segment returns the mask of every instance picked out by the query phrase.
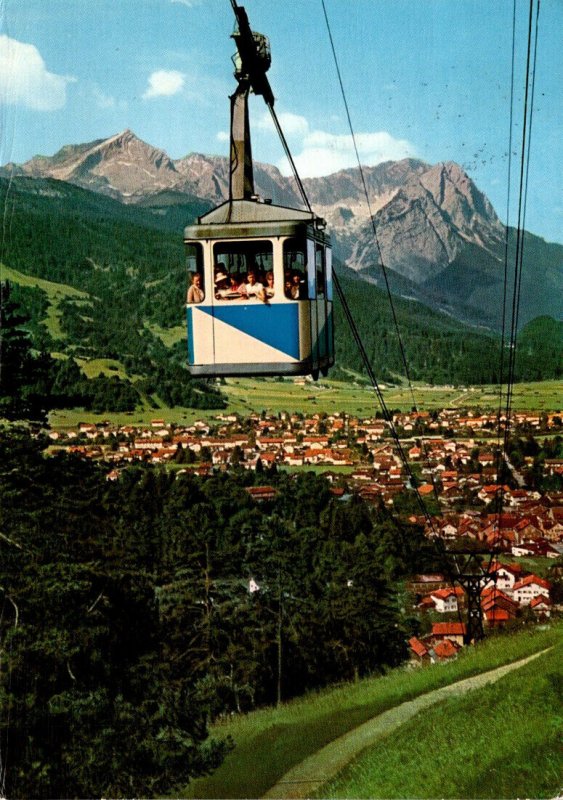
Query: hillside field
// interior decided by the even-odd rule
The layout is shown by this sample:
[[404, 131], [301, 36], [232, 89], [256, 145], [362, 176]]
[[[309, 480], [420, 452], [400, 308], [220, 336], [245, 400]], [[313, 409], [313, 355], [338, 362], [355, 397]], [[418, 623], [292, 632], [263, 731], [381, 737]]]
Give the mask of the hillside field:
[[544, 653], [537, 659], [506, 675], [497, 683], [484, 686], [475, 699], [474, 693], [444, 700], [403, 725], [393, 737], [387, 737], [367, 750], [345, 769], [337, 779], [326, 785], [314, 796], [336, 798], [397, 798], [402, 797], [433, 798], [512, 798], [519, 797], [552, 798], [559, 791], [563, 764], [560, 747], [561, 721], [558, 712], [561, 699], [561, 669], [562, 643], [557, 647]]
[[[465, 649], [455, 661], [419, 669], [398, 668], [381, 677], [375, 677], [337, 688], [324, 690], [282, 705], [276, 709], [263, 709], [216, 724], [211, 731], [214, 736], [231, 736], [236, 746], [218, 770], [210, 776], [193, 782], [182, 796], [192, 798], [237, 798], [260, 797], [293, 767], [332, 741], [373, 717], [406, 701], [443, 686], [517, 660], [555, 645], [560, 656], [563, 639], [563, 626], [559, 623], [540, 630], [532, 629], [510, 635], [489, 638], [476, 647]], [[473, 693], [463, 710], [469, 726], [473, 709], [478, 716], [483, 711], [481, 701]], [[417, 726], [425, 723], [418, 715], [409, 724], [409, 738], [418, 742]], [[519, 670], [516, 669], [508, 700], [517, 699]], [[526, 672], [526, 681], [533, 674], [543, 676], [544, 671], [536, 666]], [[349, 791], [344, 787], [342, 796], [357, 797], [358, 785]], [[384, 797], [411, 797], [422, 795], [398, 792]], [[331, 797], [332, 793], [320, 792], [318, 796]], [[432, 796], [449, 797], [462, 795], [437, 794]], [[519, 769], [516, 761], [511, 763], [513, 770]], [[363, 796], [370, 797], [369, 787]], [[554, 783], [552, 797], [558, 788]], [[396, 754], [400, 761], [402, 750]], [[528, 797], [541, 795], [530, 793]]]

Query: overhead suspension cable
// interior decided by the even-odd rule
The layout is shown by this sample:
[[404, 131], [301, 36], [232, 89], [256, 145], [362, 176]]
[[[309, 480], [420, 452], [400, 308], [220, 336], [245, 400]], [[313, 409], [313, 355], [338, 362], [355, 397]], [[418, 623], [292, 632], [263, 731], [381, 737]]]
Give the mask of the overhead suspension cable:
[[[540, 0], [536, 2], [534, 19], [534, 0], [530, 0], [529, 10], [527, 48], [525, 76], [519, 186], [515, 254], [512, 293], [511, 319], [504, 419], [504, 433], [502, 459], [507, 462], [511, 426], [513, 391], [516, 368], [517, 341], [525, 236], [525, 225], [531, 146], [531, 138], [533, 118], [533, 105], [535, 89], [535, 79], [539, 22]], [[499, 486], [499, 515], [502, 507], [503, 483], [499, 472], [497, 479]]]
[[501, 477], [501, 468], [504, 462], [504, 451], [501, 447], [503, 399], [504, 369], [504, 357], [506, 330], [507, 296], [508, 286], [508, 270], [510, 231], [511, 183], [514, 98], [515, 61], [516, 33], [516, 0], [513, 0], [511, 64], [508, 145], [507, 184], [506, 217], [504, 251], [504, 264], [503, 287], [502, 314], [500, 352], [499, 375], [499, 391], [497, 421], [497, 483]]
[[[385, 281], [386, 289], [405, 373], [411, 395], [412, 407], [416, 412], [417, 406], [405, 350], [402, 339], [394, 302], [390, 287], [387, 271], [384, 261], [376, 226], [375, 215], [372, 210], [367, 184], [357, 145], [356, 139], [338, 60], [329, 20], [324, 0], [321, 1], [326, 25], [341, 93], [358, 166], [370, 219], [373, 239], [375, 243], [383, 276]], [[431, 473], [430, 480], [435, 500], [439, 503], [439, 496], [434, 474]], [[421, 448], [424, 461], [428, 463], [428, 453], [423, 437], [421, 437]]]
[[[335, 287], [345, 315], [359, 350], [365, 368], [382, 410], [384, 418], [388, 424], [393, 438], [397, 446], [398, 451], [411, 485], [414, 489], [421, 512], [436, 535], [432, 518], [427, 509], [417, 487], [417, 482], [400, 441], [390, 413], [386, 405], [385, 401], [364, 346], [363, 342], [355, 322], [346, 297], [343, 291], [335, 270], [333, 270], [333, 278]], [[297, 182], [301, 189], [307, 209], [312, 209], [301, 181], [284, 137], [283, 142], [295, 172]]]
[[432, 519], [417, 488], [417, 483], [399, 438], [391, 415], [388, 409], [380, 387], [366, 352], [365, 347], [339, 280], [335, 271], [333, 271], [333, 281], [345, 315], [359, 351], [367, 373], [382, 410], [383, 416], [389, 427], [411, 485], [415, 490], [418, 502], [422, 512], [429, 524], [433, 527]]
[[530, 0], [530, 6], [524, 104], [523, 113], [522, 139], [517, 226], [517, 242], [515, 264], [512, 309], [512, 319], [510, 348], [509, 377], [507, 389], [507, 425], [505, 431], [505, 444], [507, 440], [507, 432], [511, 409], [517, 350], [516, 346], [518, 329], [525, 237], [525, 223], [527, 204], [527, 194], [529, 171], [530, 151], [533, 115], [533, 103], [535, 88], [535, 77], [539, 15], [540, 2], [537, 0], [535, 22], [533, 62], [531, 67], [532, 57], [533, 9], [534, 2]]
[[415, 400], [414, 393], [405, 351], [400, 332], [398, 321], [390, 287], [387, 271], [384, 261], [375, 222], [375, 214], [372, 210], [367, 184], [359, 153], [343, 82], [327, 12], [324, 0], [321, 0], [325, 20], [339, 84], [358, 166], [370, 219], [373, 237], [375, 243], [391, 309], [394, 324], [398, 339], [402, 360], [412, 399], [412, 404], [415, 409], [417, 405]]
[[[361, 337], [356, 325], [348, 303], [335, 271], [333, 271], [334, 284], [344, 312], [359, 350], [367, 373], [380, 404], [384, 418], [387, 422], [409, 481], [410, 486], [414, 489], [419, 507], [432, 533], [435, 546], [449, 581], [453, 585], [456, 579], [447, 556], [453, 557], [458, 579], [461, 573], [455, 554], [447, 553], [443, 539], [436, 532], [433, 520], [418, 489], [417, 481], [402, 446], [392, 419], [368, 357]], [[374, 218], [371, 208], [367, 186], [361, 164], [338, 66], [333, 44], [333, 51], [352, 135], [358, 161], [374, 234], [387, 287], [387, 291], [392, 311], [406, 374], [413, 399], [413, 407], [416, 408], [406, 357], [400, 334], [387, 276], [377, 236]], [[312, 211], [311, 207], [278, 119], [273, 108], [273, 103], [266, 100], [279, 136], [282, 143], [307, 210]], [[332, 45], [332, 37], [324, 4], [322, 0], [330, 39]], [[236, 0], [230, 0], [235, 8]], [[458, 606], [458, 615], [461, 621], [460, 611]]]
[[[364, 347], [352, 317], [345, 297], [335, 274], [335, 285], [343, 308], [363, 358], [364, 364], [377, 395], [385, 417], [388, 422], [402, 461], [411, 483], [415, 490], [418, 502], [431, 529], [449, 580], [453, 585], [456, 579], [447, 556], [452, 560], [459, 580], [463, 574], [455, 554], [447, 552], [441, 536], [437, 536], [433, 521], [428, 512], [420, 494], [409, 463], [402, 448], [375, 377]], [[386, 287], [389, 302], [397, 335], [406, 376], [411, 394], [414, 410], [417, 408], [411, 379], [389, 282], [377, 231], [375, 216], [372, 210], [364, 171], [362, 166], [340, 69], [326, 7], [325, 0], [321, 0], [322, 7], [346, 114], [366, 200], [373, 234]], [[437, 487], [432, 474], [431, 483], [435, 499], [439, 502]], [[422, 449], [424, 458], [427, 459], [427, 454], [422, 437]], [[486, 572], [489, 572], [492, 554]]]
[[274, 108], [272, 104], [266, 100], [266, 103], [270, 111], [275, 127], [283, 146], [287, 158], [290, 164], [295, 180], [297, 184], [303, 201], [308, 211], [312, 213], [312, 209], [310, 204], [302, 182], [298, 172], [288, 145]]

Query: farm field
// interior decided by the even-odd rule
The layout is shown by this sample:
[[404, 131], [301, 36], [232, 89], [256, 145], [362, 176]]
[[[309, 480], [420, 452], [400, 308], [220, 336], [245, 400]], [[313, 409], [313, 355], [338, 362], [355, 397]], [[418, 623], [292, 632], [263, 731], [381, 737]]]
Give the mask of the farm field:
[[[371, 386], [326, 380], [301, 384], [290, 380], [230, 378], [220, 387], [228, 399], [227, 408], [220, 413], [238, 413], [243, 416], [264, 411], [271, 413], [299, 411], [304, 414], [344, 412], [363, 417], [374, 416], [380, 408]], [[180, 424], [189, 424], [197, 419], [212, 420], [220, 412], [213, 410], [159, 407], [155, 409], [147, 407], [133, 412], [96, 414], [75, 409], [52, 412], [50, 416], [51, 425], [56, 428], [74, 427], [80, 421], [100, 422], [109, 418], [117, 424], [148, 424], [155, 416]], [[419, 410], [429, 410], [450, 407], [462, 407], [488, 409], [498, 409], [498, 391], [491, 387], [471, 387], [465, 389], [416, 385], [414, 391]], [[557, 380], [539, 383], [515, 384], [513, 395], [513, 409], [521, 411], [559, 411], [563, 406], [563, 388]], [[408, 388], [382, 389], [388, 410], [399, 408], [406, 411], [412, 407], [412, 395]], [[87, 374], [121, 374], [119, 362], [104, 363], [101, 359], [81, 366]]]
[[[264, 709], [214, 725], [211, 734], [217, 737], [232, 736], [236, 746], [216, 772], [189, 785], [182, 796], [193, 798], [241, 798], [262, 796], [293, 767], [335, 739], [385, 711], [434, 689], [520, 659], [563, 641], [563, 625], [554, 625], [543, 630], [532, 629], [516, 634], [488, 639], [478, 646], [464, 650], [456, 661], [420, 669], [399, 668], [382, 677], [371, 678], [337, 688], [325, 690], [285, 704], [276, 709]], [[400, 796], [420, 796], [406, 793]]]
[[[310, 382], [300, 385], [291, 381], [264, 380], [260, 381], [243, 378], [227, 379], [223, 390], [228, 396], [232, 410], [246, 411], [263, 409], [275, 412], [283, 410], [301, 410], [305, 413], [344, 411], [348, 413], [369, 416], [380, 410], [377, 399], [371, 386], [322, 379], [316, 384]], [[495, 409], [499, 406], [498, 388], [493, 386], [457, 387], [446, 387], [415, 384], [412, 393], [409, 387], [381, 388], [388, 409], [399, 408], [405, 412], [413, 406], [413, 396], [419, 410], [441, 409], [445, 407]], [[513, 394], [513, 409], [525, 411], [557, 411], [563, 407], [563, 386], [557, 380], [544, 382], [515, 384]]]

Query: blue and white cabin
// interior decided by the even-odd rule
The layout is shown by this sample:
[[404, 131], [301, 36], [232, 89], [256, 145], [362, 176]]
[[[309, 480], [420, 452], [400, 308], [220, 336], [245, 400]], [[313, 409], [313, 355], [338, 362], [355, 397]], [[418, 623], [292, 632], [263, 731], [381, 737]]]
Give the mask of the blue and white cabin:
[[331, 246], [323, 220], [311, 212], [274, 205], [253, 199], [231, 199], [199, 218], [197, 223], [185, 228], [184, 240], [187, 254], [188, 288], [186, 307], [187, 321], [188, 367], [193, 376], [296, 375], [325, 375], [334, 362], [333, 297]]
[[334, 362], [334, 352], [331, 244], [323, 220], [311, 211], [287, 208], [263, 201], [255, 194], [248, 108], [248, 94], [262, 95], [275, 119], [274, 97], [266, 75], [271, 62], [268, 38], [251, 30], [245, 10], [231, 0], [236, 17], [236, 29], [232, 36], [238, 46], [234, 59], [237, 87], [231, 98], [231, 139], [228, 201], [200, 217], [196, 224], [186, 227], [184, 236], [189, 276], [186, 307], [187, 321], [188, 367], [193, 376], [296, 375], [325, 375]]

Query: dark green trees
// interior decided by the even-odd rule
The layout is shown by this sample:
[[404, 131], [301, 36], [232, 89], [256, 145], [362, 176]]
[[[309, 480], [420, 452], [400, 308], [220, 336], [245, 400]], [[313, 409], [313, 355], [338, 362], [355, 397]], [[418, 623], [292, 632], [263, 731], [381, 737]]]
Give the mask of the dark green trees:
[[49, 405], [47, 397], [51, 359], [47, 354], [33, 355], [30, 335], [24, 328], [27, 318], [20, 313], [18, 305], [10, 299], [10, 287], [8, 282], [0, 282], [0, 417], [12, 420], [25, 418], [35, 422], [44, 422]]
[[0, 706], [0, 748], [7, 767], [5, 792], [9, 797], [152, 796], [173, 792], [219, 762], [226, 745], [206, 741], [206, 723], [217, 716], [284, 700], [333, 682], [352, 679], [401, 662], [405, 648], [395, 583], [413, 566], [418, 544], [406, 547], [392, 521], [380, 518], [357, 497], [342, 501], [331, 494], [328, 482], [314, 475], [269, 475], [277, 496], [266, 503], [256, 503], [245, 488], [253, 476], [243, 471], [200, 479], [139, 465], [125, 470], [117, 481], [107, 481], [103, 467], [71, 456], [45, 457], [42, 443], [13, 428], [0, 431]]
[[[152, 550], [134, 544], [141, 531], [119, 525], [119, 510], [102, 474], [93, 465], [66, 458], [45, 459], [38, 444], [15, 430], [0, 435], [0, 588], [1, 606], [0, 737], [6, 797], [154, 796], [184, 785], [193, 776], [209, 770], [220, 761], [224, 745], [206, 742], [207, 708], [195, 698], [189, 665], [177, 680], [170, 680], [170, 666], [163, 649], [166, 634], [155, 588], [155, 558]], [[142, 499], [148, 504], [153, 487], [148, 487]]]

